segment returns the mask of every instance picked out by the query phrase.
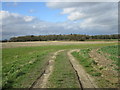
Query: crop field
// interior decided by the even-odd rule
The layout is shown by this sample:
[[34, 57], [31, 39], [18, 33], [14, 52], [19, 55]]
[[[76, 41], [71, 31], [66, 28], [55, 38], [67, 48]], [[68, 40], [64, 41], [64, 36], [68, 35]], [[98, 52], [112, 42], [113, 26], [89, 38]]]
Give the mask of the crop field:
[[[93, 48], [81, 49], [80, 52], [74, 52], [72, 53], [75, 58], [76, 56], [76, 58], [79, 62], [85, 69], [87, 73], [89, 73], [92, 77], [96, 79], [96, 83], [97, 82], [99, 87], [110, 87], [114, 88], [118, 86], [119, 85], [118, 82], [118, 73], [119, 69], [118, 66], [119, 64], [118, 59], [119, 61], [118, 56], [118, 46], [116, 45], [112, 46], [106, 46], [96, 50], [95, 52]], [[109, 53], [109, 57], [108, 55]]]
[[110, 88], [114, 88], [119, 87], [118, 78], [118, 74], [119, 70], [118, 66], [120, 66], [119, 61], [120, 56], [118, 52], [118, 46], [119, 48], [118, 42], [114, 41], [104, 42], [106, 41], [99, 41], [73, 42], [62, 42], [55, 41], [57, 42], [23, 42], [19, 43], [15, 42], [7, 43], [2, 43], [2, 84], [3, 88], [106, 88], [104, 87]]

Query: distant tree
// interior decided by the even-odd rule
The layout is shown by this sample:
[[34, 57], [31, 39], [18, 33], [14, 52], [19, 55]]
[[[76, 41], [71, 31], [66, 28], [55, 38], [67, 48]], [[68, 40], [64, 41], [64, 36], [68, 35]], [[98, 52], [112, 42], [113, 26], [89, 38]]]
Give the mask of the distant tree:
[[9, 40], [6, 39], [2, 40], [2, 42], [9, 42], [7, 41]]
[[[61, 35], [42, 35], [36, 36], [32, 35], [26, 36], [14, 37], [10, 38], [10, 40], [8, 41], [13, 42], [19, 42], [34, 41], [64, 41], [62, 40], [67, 41], [82, 41], [96, 39], [104, 39], [102, 40], [107, 39], [119, 39], [120, 35], [116, 34], [112, 35], [91, 35], [93, 36], [85, 35], [75, 34], [63, 35], [59, 34]], [[7, 40], [4, 40], [5, 43]]]

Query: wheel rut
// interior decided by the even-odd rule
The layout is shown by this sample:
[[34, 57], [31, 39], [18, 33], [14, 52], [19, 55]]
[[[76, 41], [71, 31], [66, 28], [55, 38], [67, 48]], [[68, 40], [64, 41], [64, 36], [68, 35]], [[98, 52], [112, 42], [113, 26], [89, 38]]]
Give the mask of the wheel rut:
[[86, 73], [84, 69], [79, 63], [72, 55], [71, 53], [75, 51], [77, 52], [81, 51], [77, 49], [74, 50], [71, 50], [67, 52], [67, 54], [72, 65], [72, 66], [74, 69], [78, 77], [79, 82], [80, 86], [82, 89], [87, 88], [98, 88], [95, 82], [94, 81], [94, 80], [90, 75]]
[[51, 74], [53, 70], [54, 62], [55, 59], [58, 54], [59, 53], [65, 50], [60, 50], [56, 52], [55, 52], [48, 62], [45, 64], [45, 68], [43, 68], [42, 72], [38, 78], [36, 80], [31, 86], [30, 89], [35, 88], [48, 88], [46, 86], [48, 79]]
[[[70, 63], [74, 70], [77, 76], [77, 77], [79, 84], [79, 85], [81, 89], [82, 90], [85, 88], [98, 88], [96, 84], [93, 79], [92, 77], [91, 79], [91, 76], [85, 72], [84, 68], [80, 65], [78, 61], [73, 57], [71, 53], [75, 51], [77, 52], [81, 51], [77, 49], [74, 50], [71, 50], [67, 52], [67, 56], [69, 59]], [[42, 73], [40, 75], [32, 85], [31, 84], [30, 90], [33, 88], [47, 88], [47, 85], [46, 87], [48, 80], [49, 76], [52, 74], [54, 65], [54, 61], [56, 58], [56, 57], [58, 54], [59, 53], [65, 50], [60, 50], [56, 52], [55, 52], [48, 62], [47, 62], [42, 70]]]

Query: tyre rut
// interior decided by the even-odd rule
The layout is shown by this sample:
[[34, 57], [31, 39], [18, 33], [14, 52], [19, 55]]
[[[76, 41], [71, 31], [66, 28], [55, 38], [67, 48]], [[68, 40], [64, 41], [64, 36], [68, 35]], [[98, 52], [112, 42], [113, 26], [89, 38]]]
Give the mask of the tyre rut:
[[46, 86], [48, 79], [51, 74], [53, 70], [54, 62], [55, 59], [58, 54], [59, 53], [65, 50], [60, 50], [56, 52], [55, 52], [48, 62], [46, 63], [43, 69], [41, 74], [40, 75], [36, 80], [31, 86], [30, 89], [35, 88], [48, 88]]
[[82, 89], [87, 88], [98, 88], [96, 84], [93, 79], [92, 77], [91, 79], [91, 76], [87, 74], [83, 68], [79, 63], [72, 55], [71, 53], [75, 51], [77, 52], [81, 51], [77, 49], [74, 50], [71, 50], [67, 52], [67, 54], [72, 65], [74, 69], [75, 70], [78, 77], [78, 78], [80, 85], [80, 86]]

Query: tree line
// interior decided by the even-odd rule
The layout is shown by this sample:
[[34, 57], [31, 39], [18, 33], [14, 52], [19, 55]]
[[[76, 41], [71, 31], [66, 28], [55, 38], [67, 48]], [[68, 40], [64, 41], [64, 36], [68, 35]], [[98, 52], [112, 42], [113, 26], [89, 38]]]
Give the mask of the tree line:
[[13, 37], [8, 40], [3, 40], [3, 42], [8, 42], [6, 41], [11, 42], [19, 42], [34, 41], [78, 41], [93, 40], [103, 40], [110, 39], [108, 40], [113, 39], [119, 39], [120, 35], [116, 34], [110, 35], [91, 35], [93, 36], [89, 35], [85, 35], [75, 34], [63, 35], [59, 34], [61, 35], [41, 35], [37, 36], [33, 35], [25, 36]]

